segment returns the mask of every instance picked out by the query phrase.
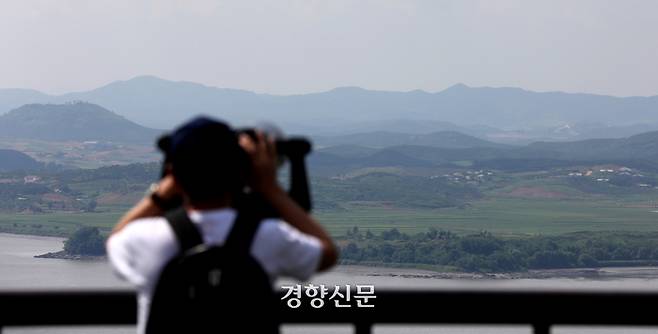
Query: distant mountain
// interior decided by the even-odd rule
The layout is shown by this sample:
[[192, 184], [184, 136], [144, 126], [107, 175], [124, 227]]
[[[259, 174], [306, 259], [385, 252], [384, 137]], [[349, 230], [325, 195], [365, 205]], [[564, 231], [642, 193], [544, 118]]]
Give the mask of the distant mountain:
[[619, 160], [641, 160], [658, 162], [658, 131], [653, 131], [632, 136], [627, 138], [613, 139], [593, 139], [580, 141], [560, 143], [552, 142], [538, 142], [530, 145], [525, 149], [529, 150], [543, 152], [551, 152], [553, 158], [568, 160], [594, 160], [598, 159]]
[[13, 150], [4, 149], [0, 149], [0, 171], [3, 172], [17, 170], [32, 170], [41, 168], [43, 165], [29, 156], [21, 152]]
[[623, 138], [647, 132], [658, 131], [658, 123], [644, 123], [642, 124], [635, 124], [620, 126], [610, 126], [598, 124], [591, 125], [587, 124], [577, 124], [572, 127], [577, 133], [575, 139], [584, 139], [607, 138]]
[[[374, 149], [360, 148], [356, 146], [338, 146], [319, 150], [310, 154], [309, 163], [311, 175], [331, 175], [346, 172], [353, 169], [368, 167], [432, 167], [434, 162], [418, 158], [399, 150], [393, 149]], [[363, 154], [354, 154], [359, 151]]]
[[381, 131], [414, 134], [426, 134], [443, 131], [452, 131], [459, 132], [477, 137], [484, 133], [501, 130], [493, 128], [488, 129], [484, 129], [480, 127], [464, 127], [448, 122], [423, 119], [408, 119], [400, 118], [398, 119], [373, 119], [361, 122], [356, 122], [345, 124], [339, 128], [327, 129], [325, 133], [320, 133], [320, 135], [331, 136]]
[[132, 122], [98, 105], [87, 103], [68, 103], [66, 104], [31, 104], [20, 107], [0, 116], [0, 138], [45, 140], [52, 141], [108, 141], [122, 143], [153, 143], [160, 131], [143, 127]]
[[492, 147], [502, 148], [507, 146], [491, 142], [457, 132], [453, 131], [443, 131], [426, 134], [412, 134], [378, 131], [376, 132], [360, 133], [342, 136], [322, 137], [318, 137], [314, 138], [317, 145], [322, 146], [349, 145], [354, 145], [375, 148], [379, 148], [404, 145], [413, 145], [450, 148]]
[[[459, 84], [442, 91], [434, 93], [421, 91], [399, 92], [375, 91], [354, 87], [343, 87], [320, 93], [280, 96], [253, 93], [248, 91], [210, 87], [194, 83], [169, 81], [149, 76], [144, 76], [125, 81], [118, 81], [90, 91], [51, 96], [32, 91], [16, 90], [0, 90], [0, 108], [17, 107], [25, 103], [60, 102], [79, 100], [100, 104], [137, 123], [158, 128], [169, 128], [197, 114], [208, 114], [236, 123], [270, 120], [296, 132], [334, 133], [344, 127], [353, 133], [365, 130], [354, 129], [353, 125], [382, 120], [421, 120], [435, 122], [446, 122], [469, 128], [482, 125], [505, 130], [518, 130], [536, 128], [558, 128], [568, 124], [595, 122], [608, 126], [623, 126], [635, 124], [658, 123], [658, 96], [646, 97], [616, 97], [599, 95], [552, 92], [539, 93], [516, 88], [474, 88]], [[371, 127], [364, 131], [384, 130], [397, 131], [390, 122], [387, 126]], [[447, 130], [460, 131], [456, 129], [438, 128], [432, 131]]]
[[423, 159], [419, 159], [398, 150], [384, 149], [361, 159], [364, 166], [373, 167], [404, 166], [402, 167], [431, 167], [432, 163]]
[[55, 98], [35, 90], [25, 89], [0, 89], [0, 114], [16, 108], [21, 106], [25, 104], [38, 103], [44, 103]]
[[423, 167], [454, 164], [465, 161], [473, 162], [473, 168], [481, 168], [500, 169], [513, 171], [538, 170], [561, 166], [565, 167], [581, 164], [605, 164], [609, 163], [622, 164], [646, 170], [658, 171], [658, 131], [617, 139], [594, 139], [570, 142], [538, 142], [522, 147], [487, 147], [447, 148], [416, 145], [404, 145], [388, 147], [381, 149], [369, 149], [356, 146], [339, 146], [320, 149], [318, 159], [311, 155], [311, 161], [315, 166], [326, 167], [322, 172], [326, 174], [333, 170], [338, 172], [351, 168], [394, 166], [399, 167]]
[[316, 151], [340, 157], [347, 158], [357, 158], [361, 157], [368, 156], [378, 151], [378, 149], [367, 147], [360, 146], [356, 145], [337, 145], [321, 148], [316, 148]]

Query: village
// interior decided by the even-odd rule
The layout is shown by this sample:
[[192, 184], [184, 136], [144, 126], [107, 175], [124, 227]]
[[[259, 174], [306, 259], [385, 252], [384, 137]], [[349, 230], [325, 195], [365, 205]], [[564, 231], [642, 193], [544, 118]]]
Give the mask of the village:
[[648, 176], [638, 170], [624, 166], [605, 165], [607, 166], [598, 166], [577, 170], [572, 170], [566, 174], [567, 177], [576, 178], [590, 178], [595, 181], [607, 183], [612, 181], [617, 185], [634, 186], [642, 188], [654, 188], [658, 189], [658, 183], [656, 179]]
[[453, 183], [460, 183], [464, 184], [477, 185], [490, 180], [494, 176], [494, 171], [486, 170], [467, 170], [465, 171], [455, 172], [442, 175], [441, 176], [437, 175], [430, 176], [430, 179], [434, 179], [442, 177]]

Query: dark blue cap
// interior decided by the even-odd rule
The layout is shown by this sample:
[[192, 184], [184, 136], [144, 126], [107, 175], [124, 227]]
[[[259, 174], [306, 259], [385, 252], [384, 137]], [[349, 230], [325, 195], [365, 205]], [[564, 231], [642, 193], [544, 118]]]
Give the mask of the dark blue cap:
[[197, 117], [179, 127], [169, 135], [162, 138], [158, 141], [158, 146], [165, 154], [165, 162], [170, 164], [173, 174], [189, 197], [198, 200], [208, 199], [225, 193], [240, 190], [244, 185], [244, 175], [249, 171], [249, 158], [239, 145], [237, 133], [224, 123], [207, 117]]
[[162, 150], [165, 155], [167, 162], [176, 163], [179, 157], [207, 153], [207, 150], [216, 149], [222, 146], [237, 144], [237, 138], [234, 131], [230, 127], [224, 123], [211, 118], [202, 116], [193, 119], [177, 128], [174, 132], [161, 138], [158, 142], [158, 147]]

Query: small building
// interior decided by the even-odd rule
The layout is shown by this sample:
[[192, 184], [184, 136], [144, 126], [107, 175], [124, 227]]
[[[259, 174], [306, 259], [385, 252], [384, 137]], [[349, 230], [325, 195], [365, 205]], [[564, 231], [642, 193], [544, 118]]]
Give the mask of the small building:
[[34, 183], [38, 182], [41, 178], [38, 176], [33, 175], [29, 175], [24, 177], [24, 183]]

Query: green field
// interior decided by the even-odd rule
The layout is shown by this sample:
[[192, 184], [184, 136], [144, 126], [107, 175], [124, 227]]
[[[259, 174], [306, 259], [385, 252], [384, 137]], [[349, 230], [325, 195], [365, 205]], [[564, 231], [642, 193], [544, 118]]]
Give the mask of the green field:
[[111, 211], [107, 212], [81, 213], [58, 213], [36, 214], [0, 214], [0, 232], [41, 235], [62, 236], [68, 236], [80, 226], [92, 226], [101, 228], [103, 231], [108, 232], [123, 213], [118, 211]]
[[462, 234], [485, 230], [498, 235], [541, 234], [558, 234], [581, 231], [658, 231], [658, 213], [652, 212], [658, 209], [645, 207], [639, 208], [625, 206], [611, 201], [568, 200], [489, 199], [475, 202], [463, 209], [451, 208], [428, 210], [387, 208], [383, 207], [352, 207], [342, 212], [321, 212], [316, 215], [334, 235], [339, 235], [354, 226], [374, 232], [396, 228], [405, 233], [414, 233], [425, 231], [430, 227], [447, 230]]
[[[550, 235], [581, 231], [658, 231], [658, 217], [657, 208], [644, 207], [631, 207], [627, 201], [623, 203], [607, 200], [540, 200], [502, 198], [477, 201], [463, 208], [424, 209], [398, 208], [370, 203], [346, 205], [344, 210], [319, 211], [315, 213], [317, 218], [335, 236], [343, 235], [347, 229], [357, 226], [364, 231], [368, 229], [375, 233], [394, 228], [409, 234], [426, 231], [431, 227], [452, 231], [461, 234], [473, 233], [485, 230], [500, 236], [525, 235]], [[96, 213], [0, 214], [0, 231], [44, 235], [67, 235], [79, 226], [97, 226], [108, 232], [123, 212], [120, 207], [100, 207]]]

